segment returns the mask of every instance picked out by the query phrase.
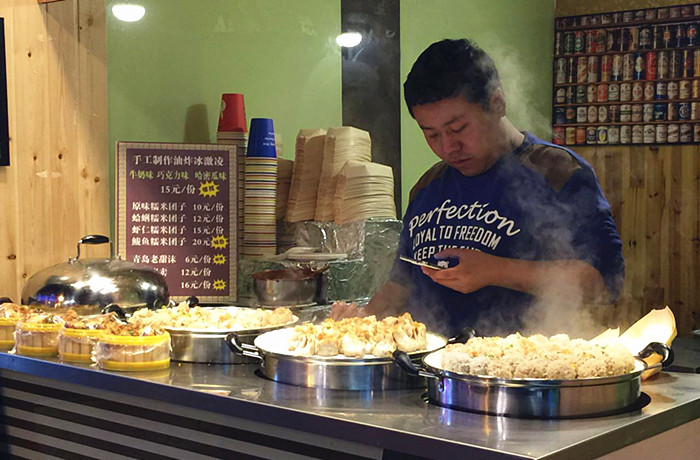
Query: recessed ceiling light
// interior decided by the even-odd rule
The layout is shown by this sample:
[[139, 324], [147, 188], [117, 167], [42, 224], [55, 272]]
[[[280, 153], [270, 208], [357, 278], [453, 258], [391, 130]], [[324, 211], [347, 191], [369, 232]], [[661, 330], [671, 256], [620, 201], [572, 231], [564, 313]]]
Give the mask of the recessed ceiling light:
[[116, 18], [122, 21], [129, 22], [133, 22], [138, 21], [144, 17], [145, 13], [145, 7], [140, 5], [132, 4], [120, 4], [122, 3], [113, 5], [112, 12]]
[[362, 40], [362, 34], [358, 32], [347, 32], [341, 34], [336, 37], [336, 42], [339, 46], [344, 47], [348, 47], [348, 48], [357, 46]]

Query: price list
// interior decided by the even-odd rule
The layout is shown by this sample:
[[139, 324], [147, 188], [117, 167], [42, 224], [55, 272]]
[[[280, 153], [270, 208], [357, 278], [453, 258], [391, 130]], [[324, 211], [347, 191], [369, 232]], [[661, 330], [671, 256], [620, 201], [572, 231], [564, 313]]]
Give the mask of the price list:
[[236, 256], [236, 156], [235, 145], [149, 143], [118, 142], [117, 147], [116, 240], [121, 256], [133, 262], [152, 266], [165, 277], [172, 299], [181, 300], [189, 296], [196, 296], [203, 302], [234, 302], [236, 298], [237, 263]]

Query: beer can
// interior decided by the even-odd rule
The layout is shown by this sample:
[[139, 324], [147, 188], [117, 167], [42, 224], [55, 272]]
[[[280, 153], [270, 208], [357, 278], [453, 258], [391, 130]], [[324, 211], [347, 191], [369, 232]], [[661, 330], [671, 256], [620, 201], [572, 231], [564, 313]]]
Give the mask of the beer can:
[[669, 100], [673, 100], [678, 98], [679, 90], [679, 85], [677, 81], [669, 81], [667, 85], [667, 97]]
[[560, 32], [556, 32], [555, 35], [555, 51], [554, 49], [555, 56], [559, 56], [563, 54], [563, 50], [562, 33]]
[[663, 48], [663, 26], [654, 25], [652, 28], [652, 48], [655, 49]]
[[671, 48], [673, 44], [673, 31], [674, 33], [673, 27], [669, 25], [665, 25], [662, 30], [662, 43], [661, 43], [663, 48]]
[[657, 19], [657, 10], [655, 9], [649, 9], [645, 10], [645, 20], [648, 21], [653, 21]]
[[566, 99], [566, 89], [562, 87], [558, 88], [557, 89], [555, 95], [555, 100], [557, 104], [561, 104], [565, 103]]
[[612, 12], [613, 23], [618, 24], [622, 22], [622, 13], [620, 12], [614, 12], [613, 14]]
[[696, 143], [700, 143], [700, 123], [695, 123], [693, 127], [694, 134], [693, 135], [693, 142]]
[[669, 78], [680, 78], [682, 74], [683, 60], [681, 52], [676, 50], [672, 50], [669, 54], [669, 64], [668, 62], [669, 70]]
[[598, 106], [598, 122], [601, 123], [606, 123], [609, 121], [608, 118], [608, 110], [607, 106], [603, 105], [599, 105], [601, 106]]
[[610, 105], [608, 109], [608, 118], [610, 122], [615, 123], [620, 122], [620, 106], [618, 105]]
[[631, 141], [631, 137], [632, 127], [629, 125], [622, 125], [620, 128], [620, 143], [623, 144], [629, 144]]
[[697, 4], [693, 5], [694, 9], [694, 16], [700, 16], [700, 4]]
[[651, 124], [648, 124], [643, 126], [643, 143], [648, 144], [652, 144], [655, 142], [656, 138], [656, 131], [655, 126]]
[[615, 51], [619, 49], [619, 44], [621, 37], [621, 29], [610, 29], [607, 33], [607, 38], [606, 51]]
[[585, 144], [586, 142], [586, 128], [584, 127], [577, 127], [576, 130], [576, 144]]
[[555, 127], [553, 130], [553, 143], [557, 145], [564, 145], [565, 141], [565, 129], [562, 127]]
[[576, 81], [579, 83], [587, 83], [588, 62], [588, 58], [585, 56], [580, 56], [577, 60], [577, 77]]
[[564, 35], [564, 43], [563, 48], [564, 54], [572, 54], [574, 50], [575, 42], [575, 34], [572, 32], [565, 32]]
[[606, 102], [608, 99], [608, 85], [606, 84], [600, 84], [598, 85], [597, 86], [597, 91], [596, 98], [598, 102]]
[[669, 10], [669, 18], [679, 18], [681, 15], [681, 11], [680, 7], [670, 7]]
[[644, 94], [643, 98], [648, 101], [654, 99], [655, 95], [655, 86], [654, 82], [647, 81], [644, 85]]
[[589, 25], [594, 26], [599, 24], [600, 23], [600, 19], [598, 15], [590, 15], [588, 16], [589, 20]]
[[639, 30], [639, 49], [651, 49], [652, 45], [652, 28], [649, 26], [642, 26]]
[[686, 31], [687, 41], [688, 46], [696, 46], [698, 43], [698, 39], [697, 34], [698, 32], [697, 27], [698, 27], [696, 23], [692, 23], [690, 24], [689, 24]]
[[601, 17], [600, 15], [601, 20], [601, 24], [611, 24], [612, 22], [612, 14], [610, 13], [601, 13]]
[[683, 47], [687, 45], [686, 32], [686, 26], [683, 24], [677, 24], [675, 27], [675, 40], [674, 45], [677, 49]]
[[679, 118], [679, 104], [674, 102], [672, 103], [668, 103], [667, 106], [667, 120], [670, 121], [677, 121]]
[[567, 127], [565, 131], [565, 143], [568, 145], [574, 145], [576, 142], [576, 128], [574, 127]]
[[634, 61], [634, 80], [646, 80], [646, 66], [644, 53], [639, 52], [635, 54]]
[[579, 123], [586, 123], [587, 119], [587, 107], [585, 106], [579, 106], [577, 107], [576, 118], [576, 122]]
[[558, 58], [556, 62], [555, 75], [555, 80], [557, 84], [562, 84], [566, 83], [567, 77], [567, 58]]
[[615, 102], [620, 100], [620, 85], [616, 83], [611, 83], [608, 87], [608, 100], [611, 101]]
[[668, 142], [667, 141], [667, 126], [664, 124], [656, 124], [656, 129], [655, 142], [660, 144]]
[[691, 116], [691, 108], [690, 103], [684, 102], [683, 103], [679, 103], [678, 112], [678, 119], [681, 120], [690, 120]]
[[682, 99], [686, 99], [690, 98], [692, 91], [692, 86], [690, 80], [682, 80], [678, 83], [679, 89], [679, 98]]
[[596, 85], [588, 85], [587, 88], [587, 101], [590, 102], [596, 102], [597, 90], [597, 89]]
[[578, 31], [574, 32], [574, 53], [578, 54], [583, 53], [584, 53], [585, 49], [585, 39], [586, 39], [584, 31]]
[[586, 32], [586, 52], [587, 54], [591, 54], [595, 53], [596, 45], [596, 31], [594, 30], [589, 30], [587, 31]]
[[668, 51], [661, 51], [657, 53], [657, 77], [660, 79], [665, 79], [669, 77], [669, 55]]
[[601, 57], [600, 64], [600, 76], [601, 74], [600, 82], [607, 82], [611, 81], [612, 75], [612, 56], [606, 54]]
[[665, 103], [655, 103], [653, 106], [653, 120], [656, 121], [666, 121], [667, 115], [667, 104]]
[[622, 69], [623, 63], [622, 65], [623, 58], [621, 54], [616, 54], [612, 57], [611, 74], [611, 81], [622, 81]]
[[635, 82], [632, 86], [632, 100], [635, 101], [641, 101], [643, 98], [644, 92], [644, 88], [643, 83], [639, 82]]
[[599, 65], [599, 60], [598, 56], [590, 56], [588, 59], [588, 72], [587, 81], [590, 83], [595, 83], [598, 81]]
[[625, 81], [631, 81], [634, 77], [634, 70], [635, 62], [634, 55], [630, 53], [623, 55], [623, 68], [622, 79]]
[[597, 106], [588, 106], [588, 110], [587, 119], [588, 123], [593, 123], [597, 122], [598, 111], [596, 107]]
[[565, 113], [566, 119], [566, 123], [574, 123], [576, 120], [576, 110], [574, 107], [570, 106], [568, 108], [567, 106]]
[[679, 139], [679, 125], [677, 124], [669, 124], [667, 127], [667, 142], [670, 143], [677, 143]]
[[639, 144], [643, 143], [643, 126], [641, 125], [633, 125], [632, 128], [632, 133], [631, 140], [633, 144]]
[[630, 83], [622, 83], [620, 86], [620, 101], [627, 102], [625, 101], [630, 101], [632, 97], [632, 84]]
[[694, 68], [694, 76], [699, 77], [700, 77], [700, 50], [696, 50], [695, 49], [693, 58]]
[[585, 26], [589, 25], [589, 16], [582, 16], [579, 18], [579, 22], [581, 26]]
[[637, 51], [639, 48], [639, 28], [635, 26], [628, 28], [627, 51]]
[[654, 120], [654, 105], [649, 103], [645, 104], [643, 104], [643, 113], [642, 120], [645, 122], [650, 122]]
[[620, 128], [617, 126], [613, 125], [608, 127], [608, 143], [611, 144], [619, 144], [620, 142]]
[[608, 142], [608, 130], [607, 126], [602, 126], [602, 125], [597, 127], [597, 143], [600, 144], [607, 144]]
[[688, 77], [692, 78], [694, 75], [694, 51], [685, 50], [683, 51], [682, 72], [682, 77]]
[[691, 5], [684, 5], [682, 6], [681, 7], [681, 17], [692, 17], [693, 15], [693, 6]]
[[597, 142], [597, 131], [596, 127], [592, 126], [590, 126], [586, 128], [586, 143], [589, 144], [596, 144]]
[[664, 81], [660, 81], [656, 83], [655, 88], [655, 99], [659, 100], [663, 100], [667, 99], [667, 83]]
[[576, 96], [575, 100], [578, 104], [587, 102], [586, 101], [586, 86], [584, 85], [578, 85], [576, 88]]
[[630, 122], [631, 120], [631, 105], [629, 104], [624, 104], [620, 106], [620, 122]]
[[622, 22], [624, 23], [628, 23], [633, 21], [634, 19], [634, 12], [632, 11], [624, 11], [622, 15]]
[[667, 8], [659, 8], [657, 11], [657, 18], [660, 19], [668, 19], [669, 15], [669, 9]]
[[566, 88], [566, 96], [565, 103], [570, 104], [576, 103], [575, 102], [576, 98], [575, 97], [575, 88], [571, 86], [570, 86]]
[[575, 62], [576, 62], [574, 57], [570, 57], [567, 66], [569, 70], [567, 74], [567, 82], [570, 83], [574, 83], [576, 79], [576, 71]]
[[657, 54], [653, 51], [648, 51], [645, 56], [645, 64], [646, 80], [655, 80], [657, 72]]
[[596, 53], [603, 53], [606, 51], [607, 41], [607, 33], [605, 29], [599, 29], [596, 31], [595, 50]]
[[633, 104], [631, 110], [631, 121], [634, 122], [641, 122], [643, 119], [643, 108], [641, 104]]
[[679, 136], [679, 141], [683, 143], [688, 143], [692, 142], [693, 138], [693, 129], [692, 124], [688, 123], [682, 123], [679, 128], [680, 133]]
[[691, 120], [699, 120], [700, 118], [700, 102], [695, 102], [691, 103]]
[[554, 118], [555, 117], [554, 123], [557, 125], [566, 123], [566, 110], [563, 108], [555, 108]]

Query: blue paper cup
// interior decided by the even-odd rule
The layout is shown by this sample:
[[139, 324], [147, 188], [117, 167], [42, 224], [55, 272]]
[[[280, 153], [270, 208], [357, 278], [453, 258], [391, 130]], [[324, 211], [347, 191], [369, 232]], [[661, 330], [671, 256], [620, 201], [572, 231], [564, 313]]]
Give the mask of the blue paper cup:
[[251, 120], [248, 143], [247, 152], [247, 157], [261, 157], [276, 158], [276, 150], [274, 129], [273, 120], [269, 118], [253, 118]]

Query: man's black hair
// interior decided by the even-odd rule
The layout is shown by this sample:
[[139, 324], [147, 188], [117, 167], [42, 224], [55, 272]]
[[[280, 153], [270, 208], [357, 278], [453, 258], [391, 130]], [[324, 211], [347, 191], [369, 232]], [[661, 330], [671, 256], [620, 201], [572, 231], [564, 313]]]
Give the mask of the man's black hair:
[[446, 39], [430, 45], [417, 59], [413, 65], [404, 84], [404, 96], [411, 116], [415, 106], [461, 95], [469, 102], [481, 104], [485, 111], [489, 109], [490, 100], [494, 90], [501, 86], [497, 70], [493, 60], [489, 55], [477, 46], [464, 39], [452, 40]]

